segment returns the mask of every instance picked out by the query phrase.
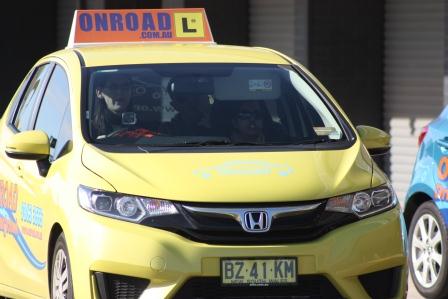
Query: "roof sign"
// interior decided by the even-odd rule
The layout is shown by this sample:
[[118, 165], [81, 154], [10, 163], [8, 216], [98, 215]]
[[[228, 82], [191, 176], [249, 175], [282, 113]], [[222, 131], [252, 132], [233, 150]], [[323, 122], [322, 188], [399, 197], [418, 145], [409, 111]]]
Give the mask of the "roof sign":
[[198, 42], [213, 43], [213, 39], [204, 8], [183, 8], [181, 9], [143, 9], [121, 10], [76, 10], [74, 16], [69, 41], [67, 47], [72, 47], [91, 44], [142, 42]]

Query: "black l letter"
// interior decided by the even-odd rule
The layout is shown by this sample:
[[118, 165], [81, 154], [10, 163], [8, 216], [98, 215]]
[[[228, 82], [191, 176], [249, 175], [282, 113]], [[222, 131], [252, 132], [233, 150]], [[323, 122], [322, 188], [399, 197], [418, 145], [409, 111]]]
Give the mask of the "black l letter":
[[188, 28], [187, 18], [182, 18], [182, 22], [183, 32], [188, 33], [188, 32], [193, 33], [197, 31], [196, 29], [192, 29]]

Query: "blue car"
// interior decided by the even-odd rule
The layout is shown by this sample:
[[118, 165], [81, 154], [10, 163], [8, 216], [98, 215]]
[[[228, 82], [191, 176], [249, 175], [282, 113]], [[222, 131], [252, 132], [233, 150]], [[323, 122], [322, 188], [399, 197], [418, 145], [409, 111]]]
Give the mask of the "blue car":
[[417, 289], [425, 298], [448, 298], [448, 238], [447, 234], [448, 220], [448, 105], [439, 116], [428, 125], [423, 128], [418, 140], [419, 146], [410, 187], [406, 196], [404, 214], [408, 231], [408, 253], [410, 274]]

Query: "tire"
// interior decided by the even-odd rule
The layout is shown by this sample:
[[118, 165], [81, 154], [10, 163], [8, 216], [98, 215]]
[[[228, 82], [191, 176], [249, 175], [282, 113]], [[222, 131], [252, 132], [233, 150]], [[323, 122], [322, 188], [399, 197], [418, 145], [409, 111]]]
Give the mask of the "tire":
[[73, 287], [71, 273], [71, 266], [66, 243], [65, 238], [63, 233], [61, 233], [58, 238], [55, 244], [52, 261], [51, 268], [51, 274], [50, 287], [51, 299], [73, 299]]
[[448, 285], [447, 281], [448, 269], [448, 256], [447, 227], [440, 212], [433, 201], [427, 201], [418, 208], [412, 219], [409, 232], [408, 249], [409, 270], [413, 281], [416, 288], [420, 294], [427, 298], [448, 298]]

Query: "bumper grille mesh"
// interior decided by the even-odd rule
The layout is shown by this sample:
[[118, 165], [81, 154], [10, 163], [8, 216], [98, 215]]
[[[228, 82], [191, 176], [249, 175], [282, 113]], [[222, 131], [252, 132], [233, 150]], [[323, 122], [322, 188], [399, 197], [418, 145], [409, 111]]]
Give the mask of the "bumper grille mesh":
[[321, 275], [299, 275], [297, 285], [291, 286], [255, 287], [234, 287], [222, 286], [219, 277], [197, 277], [189, 279], [177, 293], [173, 299], [249, 299], [304, 299], [334, 299], [343, 298], [326, 277]]
[[140, 278], [105, 273], [99, 272], [95, 272], [95, 276], [98, 290], [101, 299], [138, 299], [143, 292], [149, 284], [149, 280]]

